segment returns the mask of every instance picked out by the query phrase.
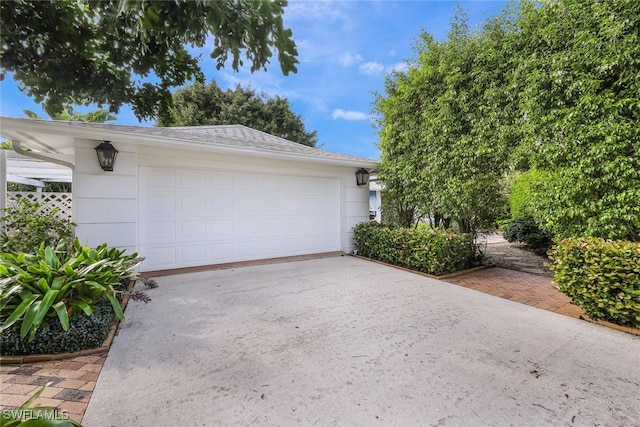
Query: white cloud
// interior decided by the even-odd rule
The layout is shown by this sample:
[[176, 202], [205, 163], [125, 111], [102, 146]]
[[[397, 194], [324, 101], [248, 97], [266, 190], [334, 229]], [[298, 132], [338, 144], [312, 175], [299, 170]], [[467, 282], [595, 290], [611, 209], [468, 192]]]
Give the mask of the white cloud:
[[360, 121], [369, 119], [369, 115], [363, 112], [357, 111], [350, 111], [339, 109], [334, 109], [332, 116], [333, 119], [342, 119], [352, 121]]
[[408, 66], [407, 62], [402, 61], [387, 67], [386, 72], [405, 72], [408, 70]]
[[285, 21], [289, 20], [296, 21], [312, 21], [323, 20], [324, 22], [343, 19], [349, 19], [348, 9], [350, 8], [347, 2], [336, 0], [322, 0], [320, 1], [290, 1], [285, 10], [284, 17]]
[[384, 72], [384, 66], [381, 64], [377, 62], [367, 62], [361, 65], [360, 64], [359, 70], [361, 74], [365, 75], [369, 75], [373, 76], [380, 75]]
[[343, 67], [347, 68], [352, 66], [353, 65], [362, 61], [362, 59], [361, 55], [357, 54], [352, 54], [351, 52], [347, 51], [342, 54], [339, 58], [339, 62]]

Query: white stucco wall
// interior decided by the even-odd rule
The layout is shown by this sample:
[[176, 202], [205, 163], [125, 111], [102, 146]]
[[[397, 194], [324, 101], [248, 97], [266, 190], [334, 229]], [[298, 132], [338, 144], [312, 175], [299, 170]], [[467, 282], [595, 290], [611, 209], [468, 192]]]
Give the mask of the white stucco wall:
[[355, 174], [357, 169], [353, 168], [347, 168], [343, 173], [344, 190], [343, 197], [343, 204], [345, 211], [344, 217], [343, 240], [343, 252], [350, 253], [354, 250], [353, 237], [353, 227], [360, 223], [369, 221], [369, 189], [367, 185], [361, 186], [357, 186]]
[[76, 233], [82, 244], [93, 246], [106, 242], [112, 246], [139, 252], [138, 176], [140, 166], [165, 166], [191, 168], [203, 168], [224, 171], [241, 171], [289, 175], [294, 179], [301, 176], [330, 177], [339, 179], [341, 187], [341, 245], [344, 252], [349, 253], [353, 250], [352, 229], [356, 224], [368, 220], [369, 206], [369, 186], [357, 187], [355, 177], [356, 167], [333, 166], [248, 156], [242, 156], [201, 151], [128, 144], [114, 140], [110, 141], [119, 152], [113, 172], [105, 172], [100, 169], [94, 147], [102, 141], [78, 139], [76, 143], [76, 167], [73, 178], [73, 221], [77, 224]]
[[113, 172], [103, 172], [98, 163], [95, 148], [101, 141], [76, 139], [75, 159], [76, 165], [73, 175], [73, 221], [76, 225], [75, 232], [81, 243], [93, 247], [105, 242], [111, 246], [129, 250], [133, 252], [137, 250], [137, 146], [117, 142], [113, 144], [119, 152]]

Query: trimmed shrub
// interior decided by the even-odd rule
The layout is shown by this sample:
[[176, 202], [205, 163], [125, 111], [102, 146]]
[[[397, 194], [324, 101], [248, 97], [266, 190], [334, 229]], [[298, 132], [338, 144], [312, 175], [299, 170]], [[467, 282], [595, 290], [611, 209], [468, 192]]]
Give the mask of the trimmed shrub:
[[573, 303], [583, 308], [591, 319], [600, 319], [627, 326], [640, 327], [640, 243], [624, 241], [610, 241], [599, 238], [571, 238], [560, 241], [550, 253], [553, 263], [551, 267], [555, 274], [554, 279], [560, 291], [572, 298]]
[[446, 230], [425, 228], [421, 229], [395, 228], [382, 225], [375, 222], [358, 224], [354, 229], [354, 240], [358, 255], [363, 256], [430, 274], [441, 275], [469, 268], [477, 264], [480, 258], [472, 235], [455, 233]]
[[539, 255], [545, 255], [550, 250], [553, 245], [553, 234], [543, 229], [539, 228], [533, 217], [527, 215], [512, 219], [504, 229], [503, 237], [510, 242], [520, 242], [526, 244], [530, 250]]

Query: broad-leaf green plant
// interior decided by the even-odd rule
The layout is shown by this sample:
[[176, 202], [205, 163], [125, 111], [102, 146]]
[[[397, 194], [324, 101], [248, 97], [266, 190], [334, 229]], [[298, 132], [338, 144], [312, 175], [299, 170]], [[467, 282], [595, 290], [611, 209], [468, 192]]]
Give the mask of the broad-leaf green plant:
[[85, 314], [91, 316], [97, 303], [106, 298], [110, 302], [116, 316], [122, 320], [124, 315], [116, 296], [115, 286], [123, 280], [134, 278], [136, 266], [143, 260], [137, 254], [125, 255], [125, 250], [110, 248], [104, 243], [94, 249], [82, 245], [75, 238], [72, 249], [68, 250], [66, 241], [62, 239], [55, 248], [42, 244], [34, 254], [16, 253], [0, 253], [0, 317], [3, 321], [0, 332], [5, 330], [17, 322], [21, 322], [20, 336], [32, 339], [40, 326], [50, 318], [56, 316], [65, 331], [69, 329], [69, 316]]

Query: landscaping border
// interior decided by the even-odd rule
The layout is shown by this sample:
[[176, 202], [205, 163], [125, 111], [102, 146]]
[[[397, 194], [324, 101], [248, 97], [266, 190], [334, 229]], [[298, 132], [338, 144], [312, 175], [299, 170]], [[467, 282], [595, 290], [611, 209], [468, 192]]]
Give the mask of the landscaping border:
[[400, 266], [393, 264], [359, 255], [351, 255], [357, 258], [377, 263], [383, 265], [388, 266], [427, 277], [439, 280], [455, 277], [466, 274], [481, 270], [488, 268], [494, 267], [494, 265], [492, 264], [483, 265], [467, 269], [441, 275], [434, 275], [405, 267]]
[[640, 336], [640, 329], [627, 326], [620, 325], [606, 321], [598, 319], [593, 319], [589, 318], [586, 314], [580, 315], [580, 319], [607, 327], [631, 334], [633, 335]]
[[[92, 355], [107, 352], [109, 349], [117, 332], [120, 321], [116, 315], [115, 319], [107, 336], [100, 347], [96, 347], [75, 352], [70, 352], [51, 354], [12, 355], [8, 356], [4, 356], [0, 355], [0, 364], [5, 364], [9, 365], [62, 360], [74, 358], [80, 356]], [[136, 281], [131, 281], [121, 303], [123, 311], [125, 310], [129, 300], [129, 293], [135, 285]]]

